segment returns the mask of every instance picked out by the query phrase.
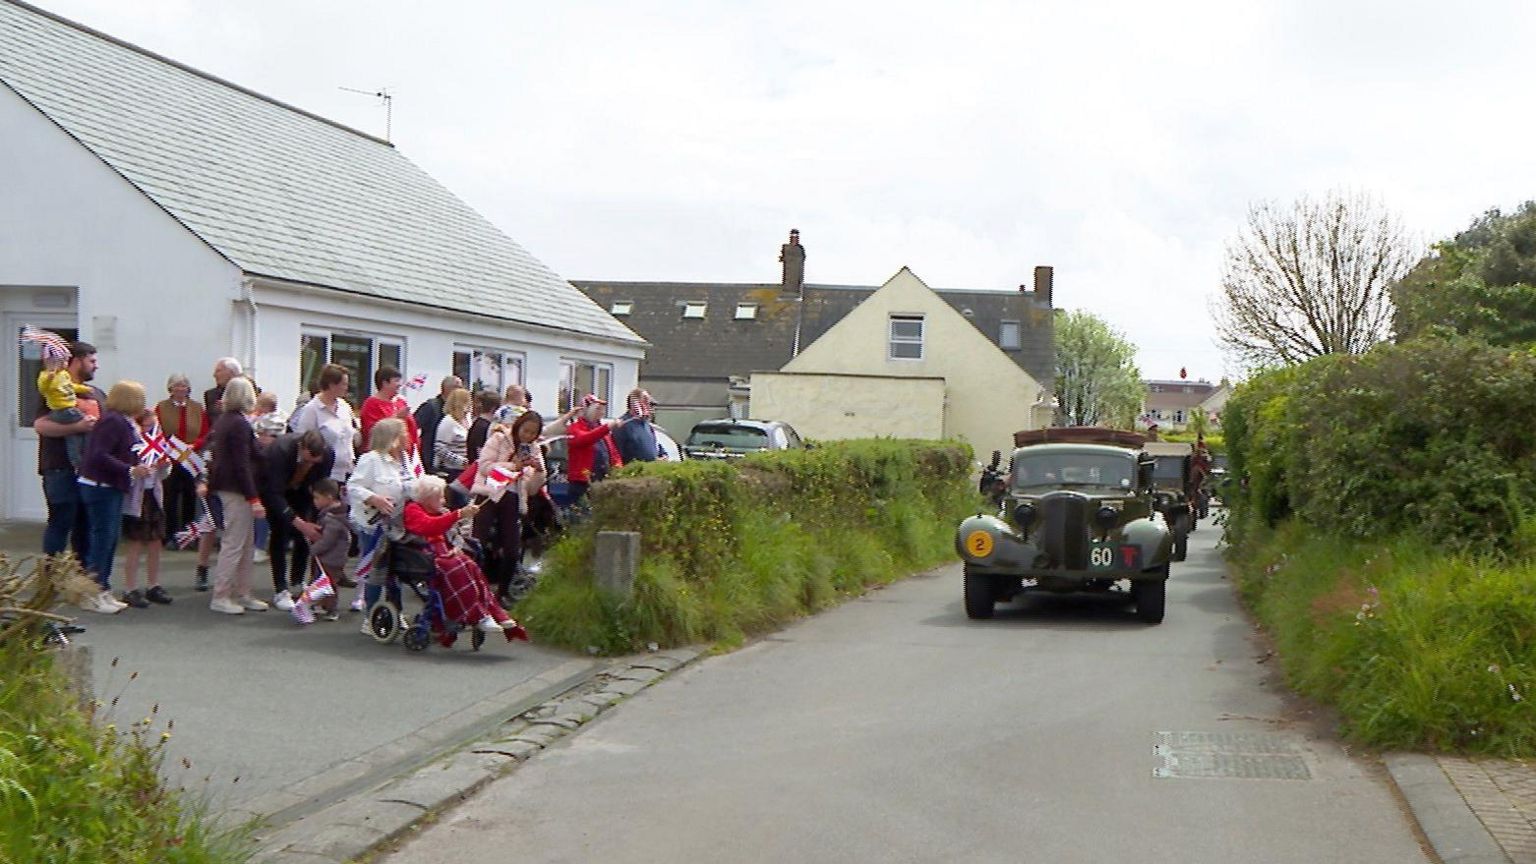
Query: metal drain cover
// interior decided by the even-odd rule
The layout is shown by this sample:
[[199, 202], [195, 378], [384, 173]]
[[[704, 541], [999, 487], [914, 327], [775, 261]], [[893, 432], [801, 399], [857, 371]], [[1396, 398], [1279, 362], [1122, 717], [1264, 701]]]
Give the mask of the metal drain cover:
[[1165, 732], [1155, 732], [1157, 742], [1152, 750], [1162, 763], [1152, 772], [1155, 778], [1219, 778], [1309, 780], [1310, 772], [1298, 746], [1290, 739], [1280, 736], [1251, 733]]

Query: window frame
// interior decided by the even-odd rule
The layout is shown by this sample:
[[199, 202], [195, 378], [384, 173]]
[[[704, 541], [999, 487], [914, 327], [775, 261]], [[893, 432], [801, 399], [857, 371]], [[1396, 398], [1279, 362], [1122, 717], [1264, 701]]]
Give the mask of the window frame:
[[759, 308], [759, 304], [743, 302], [736, 304], [733, 320], [742, 321], [746, 321], [757, 320], [757, 315]]
[[[526, 386], [527, 355], [524, 351], [456, 342], [452, 347], [451, 373], [460, 378], [466, 388], [476, 392], [493, 388], [498, 395], [504, 394], [507, 387], [513, 384]], [[469, 379], [476, 369], [476, 358], [492, 355], [499, 357], [499, 383], [492, 387], [482, 381]], [[461, 374], [460, 355], [468, 355], [465, 371]], [[508, 367], [515, 367], [515, 374], [508, 378]]]
[[[368, 367], [355, 369], [346, 363], [337, 364], [348, 368], [349, 382], [348, 400], [357, 407], [373, 392], [373, 374], [382, 365], [395, 365], [403, 375], [407, 375], [407, 339], [403, 336], [316, 324], [302, 324], [300, 328], [300, 378], [304, 377], [305, 360], [304, 353], [309, 347], [305, 342], [312, 339], [324, 339], [324, 355], [312, 367], [314, 376], [325, 365], [337, 362], [335, 349], [338, 335], [345, 340], [368, 340]], [[381, 348], [393, 349], [397, 363], [387, 364], [381, 363]], [[301, 389], [307, 394], [314, 383], [313, 378], [299, 381]]]
[[702, 320], [706, 318], [708, 305], [707, 301], [686, 301], [682, 303], [681, 316], [684, 320]]
[[[1001, 349], [1007, 351], [1016, 351], [1022, 349], [1022, 322], [1015, 319], [1004, 319], [999, 322], [998, 344]], [[1007, 334], [1011, 326], [1013, 335], [1012, 344], [1008, 343]]]
[[[890, 313], [888, 317], [887, 340], [887, 359], [891, 361], [921, 361], [925, 359], [926, 315], [914, 313]], [[916, 337], [898, 336], [896, 332], [897, 324], [917, 323], [918, 332]], [[898, 356], [897, 345], [917, 345], [917, 357]]]
[[[587, 358], [562, 356], [559, 360], [559, 380], [556, 397], [557, 414], [562, 415], [575, 407], [585, 392], [594, 392], [611, 407], [613, 403], [612, 385], [614, 368], [612, 363], [593, 360]], [[587, 377], [591, 387], [580, 387], [583, 368], [592, 370]]]
[[615, 301], [610, 304], [609, 314], [615, 317], [627, 317], [631, 315], [633, 311], [634, 301]]

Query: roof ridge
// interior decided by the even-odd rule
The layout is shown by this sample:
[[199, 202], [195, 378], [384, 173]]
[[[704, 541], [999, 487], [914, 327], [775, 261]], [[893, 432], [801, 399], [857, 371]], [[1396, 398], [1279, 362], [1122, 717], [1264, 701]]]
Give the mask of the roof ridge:
[[394, 145], [389, 141], [279, 100], [183, 63], [26, 2], [22, 0], [0, 0], [74, 29], [90, 36], [132, 51], [156, 61], [202, 78], [219, 85], [261, 100], [278, 107], [394, 149]]

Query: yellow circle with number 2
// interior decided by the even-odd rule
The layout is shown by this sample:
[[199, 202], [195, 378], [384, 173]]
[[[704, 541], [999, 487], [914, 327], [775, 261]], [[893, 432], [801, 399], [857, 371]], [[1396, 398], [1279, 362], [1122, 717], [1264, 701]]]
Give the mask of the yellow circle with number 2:
[[980, 558], [988, 557], [993, 550], [994, 541], [992, 536], [989, 532], [982, 530], [976, 530], [969, 533], [965, 540], [965, 546], [967, 550], [973, 557]]

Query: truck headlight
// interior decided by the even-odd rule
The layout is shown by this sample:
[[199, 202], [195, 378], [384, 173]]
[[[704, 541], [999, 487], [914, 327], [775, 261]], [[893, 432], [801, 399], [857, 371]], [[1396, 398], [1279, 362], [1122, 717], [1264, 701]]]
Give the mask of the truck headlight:
[[1027, 502], [1018, 504], [1013, 510], [1012, 513], [1015, 524], [1023, 531], [1027, 531], [1036, 516], [1036, 509], [1034, 505]]

